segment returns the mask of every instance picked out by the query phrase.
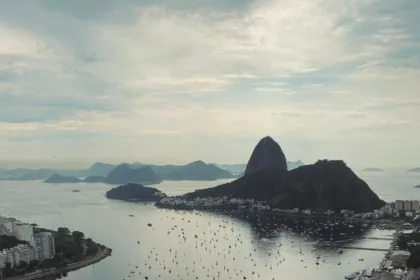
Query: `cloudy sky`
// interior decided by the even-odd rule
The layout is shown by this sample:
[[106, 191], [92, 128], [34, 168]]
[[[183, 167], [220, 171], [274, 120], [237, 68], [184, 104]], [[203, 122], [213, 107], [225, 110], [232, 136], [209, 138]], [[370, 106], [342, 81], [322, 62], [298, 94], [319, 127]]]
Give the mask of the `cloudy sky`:
[[125, 161], [180, 164], [199, 159], [209, 162], [230, 163], [245, 163], [259, 138], [270, 135], [279, 142], [289, 160], [302, 160], [308, 164], [320, 158], [341, 159], [354, 166], [420, 166], [420, 29], [420, 2], [416, 0], [102, 0], [17, 0], [2, 1], [0, 11], [0, 159], [2, 166], [26, 166], [87, 165], [94, 161], [120, 162]]

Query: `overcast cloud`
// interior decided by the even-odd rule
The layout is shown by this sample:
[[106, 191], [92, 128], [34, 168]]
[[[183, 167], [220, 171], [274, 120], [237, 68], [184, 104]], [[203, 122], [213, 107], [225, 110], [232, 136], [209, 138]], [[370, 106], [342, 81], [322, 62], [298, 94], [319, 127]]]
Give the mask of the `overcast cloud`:
[[207, 162], [232, 163], [246, 162], [257, 141], [268, 134], [278, 141], [289, 160], [302, 160], [308, 164], [322, 158], [343, 159], [351, 165], [363, 167], [420, 166], [420, 124], [420, 4], [418, 0], [258, 0], [254, 1], [168, 0], [164, 1], [138, 0], [127, 1], [107, 0], [53, 0], [25, 1], [2, 1], [0, 12], [0, 160], [3, 166], [21, 165], [64, 166], [88, 165], [94, 161], [120, 162], [125, 161], [179, 164], [201, 159]]

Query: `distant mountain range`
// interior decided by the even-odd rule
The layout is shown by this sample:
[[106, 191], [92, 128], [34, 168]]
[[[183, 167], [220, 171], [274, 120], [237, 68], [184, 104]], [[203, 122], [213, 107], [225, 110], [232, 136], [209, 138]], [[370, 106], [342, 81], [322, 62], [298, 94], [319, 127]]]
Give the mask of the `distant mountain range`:
[[43, 182], [56, 184], [63, 183], [77, 183], [81, 182], [92, 183], [99, 183], [113, 184], [118, 185], [135, 183], [150, 184], [157, 184], [161, 182], [161, 181], [156, 174], [150, 167], [132, 168], [127, 164], [122, 164], [115, 167], [105, 176], [99, 176], [95, 175], [89, 176], [82, 180], [76, 177], [68, 176], [63, 176], [56, 173], [52, 175], [46, 180]]
[[209, 181], [213, 180], [235, 178], [231, 173], [212, 164], [207, 164], [202, 161], [196, 161], [185, 165], [178, 166], [176, 165], [150, 165], [137, 162], [130, 164], [126, 164], [115, 165], [97, 162], [87, 169], [78, 171], [74, 170], [65, 170], [43, 169], [35, 170], [25, 169], [15, 170], [4, 172], [0, 171], [0, 179], [7, 180], [45, 180], [46, 183], [57, 183], [82, 182], [95, 183], [100, 182], [110, 184], [127, 184], [131, 183], [146, 184], [155, 184], [165, 180], [186, 180]]

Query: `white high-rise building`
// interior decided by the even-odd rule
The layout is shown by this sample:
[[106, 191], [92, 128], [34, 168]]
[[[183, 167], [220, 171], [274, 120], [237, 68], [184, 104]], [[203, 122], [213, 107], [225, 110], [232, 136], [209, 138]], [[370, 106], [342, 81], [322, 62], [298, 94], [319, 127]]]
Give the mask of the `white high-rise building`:
[[19, 244], [17, 247], [18, 250], [20, 254], [20, 258], [22, 262], [23, 261], [27, 263], [35, 259], [35, 252], [34, 248], [28, 245], [24, 244]]
[[412, 209], [410, 210], [414, 211], [418, 211], [420, 208], [420, 201], [416, 200], [413, 200], [412, 203]]
[[10, 263], [12, 267], [19, 266], [21, 261], [26, 262], [24, 263], [29, 263], [30, 261], [35, 259], [35, 254], [34, 249], [30, 246], [26, 244], [20, 244], [10, 249], [5, 249], [2, 251], [0, 251], [0, 268], [4, 268], [4, 267], [6, 263]]
[[6, 235], [15, 236], [17, 235], [17, 224], [21, 223], [17, 220], [13, 218], [7, 218], [3, 224], [6, 230]]
[[6, 260], [3, 264], [3, 268], [6, 262], [7, 262], [11, 264], [11, 267], [14, 267], [16, 263], [16, 259], [15, 252], [10, 249], [4, 249], [3, 252], [4, 260]]
[[55, 253], [55, 244], [53, 235], [49, 232], [41, 232], [33, 235], [33, 239], [32, 243], [31, 243], [35, 250], [35, 257], [37, 260], [41, 260], [48, 259], [54, 257]]
[[407, 200], [406, 200], [402, 203], [404, 203], [404, 207], [403, 210], [407, 211], [411, 211], [412, 205], [411, 201]]
[[398, 212], [402, 210], [404, 210], [404, 204], [402, 200], [396, 200], [395, 203], [395, 211]]
[[5, 264], [9, 262], [8, 255], [6, 252], [2, 251], [0, 251], [0, 269], [4, 268]]
[[33, 237], [33, 231], [34, 227], [32, 225], [24, 223], [20, 223], [16, 225], [16, 231], [17, 235], [16, 238], [30, 243], [32, 241]]

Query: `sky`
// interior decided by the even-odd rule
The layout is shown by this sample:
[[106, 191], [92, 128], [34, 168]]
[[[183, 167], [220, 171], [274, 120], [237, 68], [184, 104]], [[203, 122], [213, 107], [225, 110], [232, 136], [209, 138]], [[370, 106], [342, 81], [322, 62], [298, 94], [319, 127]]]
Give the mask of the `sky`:
[[245, 163], [259, 139], [269, 134], [280, 144], [288, 160], [312, 163], [319, 159], [342, 159], [350, 165], [368, 167], [402, 166], [413, 167], [420, 166], [420, 28], [420, 2], [415, 0], [156, 0], [19, 0], [2, 2], [0, 12], [0, 167], [25, 166], [86, 166], [96, 161], [116, 163], [137, 161], [158, 164], [183, 164], [196, 160], [221, 163]]

